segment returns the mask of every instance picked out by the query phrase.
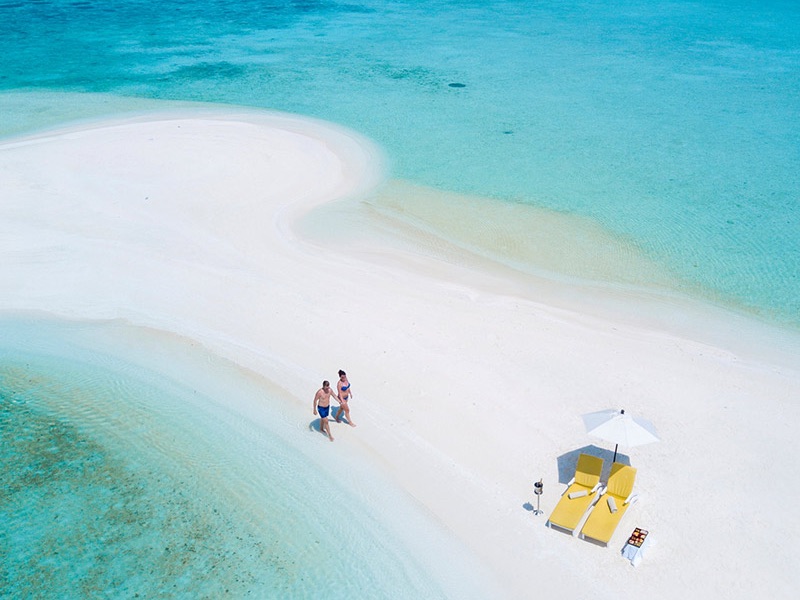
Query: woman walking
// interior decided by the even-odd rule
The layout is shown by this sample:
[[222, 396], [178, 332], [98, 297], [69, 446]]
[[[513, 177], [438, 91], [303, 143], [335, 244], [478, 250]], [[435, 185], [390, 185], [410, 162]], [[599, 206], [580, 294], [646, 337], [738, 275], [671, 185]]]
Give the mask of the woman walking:
[[341, 422], [343, 414], [346, 422], [355, 428], [356, 424], [350, 419], [349, 400], [352, 396], [351, 385], [344, 370], [338, 370], [339, 380], [337, 384], [337, 394], [340, 405], [335, 418], [336, 422]]

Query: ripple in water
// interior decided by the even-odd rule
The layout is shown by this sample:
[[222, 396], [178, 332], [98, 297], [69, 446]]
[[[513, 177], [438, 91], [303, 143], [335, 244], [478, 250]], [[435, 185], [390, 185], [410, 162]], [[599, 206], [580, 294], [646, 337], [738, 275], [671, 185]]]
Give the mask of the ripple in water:
[[151, 597], [178, 592], [196, 597], [213, 597], [228, 593], [238, 598], [255, 589], [289, 592], [304, 576], [294, 560], [284, 560], [273, 548], [274, 543], [241, 524], [248, 521], [219, 498], [212, 498], [198, 487], [195, 473], [174, 473], [135, 453], [127, 456], [85, 433], [49, 408], [47, 394], [59, 394], [59, 382], [16, 368], [4, 368], [0, 374], [0, 430], [3, 442], [0, 446], [0, 488], [5, 491], [0, 502], [0, 518], [3, 523], [2, 581], [14, 597], [116, 596], [140, 593]]
[[[194, 366], [204, 365], [188, 385], [132, 364], [65, 341], [81, 328], [17, 328], [0, 319], [0, 523], [0, 597], [39, 598], [90, 597], [306, 597], [349, 598], [368, 590], [376, 597], [443, 597], [448, 595], [418, 561], [425, 561], [404, 545], [382, 513], [408, 515], [401, 524], [413, 531], [415, 516], [393, 500], [355, 465], [347, 474], [336, 472], [338, 461], [321, 464], [307, 458], [328, 442], [308, 431], [305, 411], [301, 425], [286, 416], [293, 412], [261, 395], [256, 412], [269, 412], [270, 430], [230, 405], [255, 390], [225, 378], [225, 370], [212, 368], [204, 354]], [[429, 529], [416, 536], [433, 548], [438, 539]], [[338, 569], [342, 555], [358, 568]], [[26, 345], [37, 336], [39, 346], [32, 350]], [[117, 341], [131, 342], [130, 333]]]

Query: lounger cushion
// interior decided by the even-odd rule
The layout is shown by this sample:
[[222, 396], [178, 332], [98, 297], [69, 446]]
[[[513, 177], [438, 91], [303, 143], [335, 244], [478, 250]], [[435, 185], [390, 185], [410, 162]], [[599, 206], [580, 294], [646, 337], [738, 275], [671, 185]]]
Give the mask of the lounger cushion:
[[612, 467], [607, 488], [607, 499], [613, 498], [617, 511], [612, 511], [610, 502], [599, 503], [589, 515], [581, 530], [581, 537], [593, 540], [607, 546], [620, 522], [630, 505], [625, 503], [626, 498], [631, 494], [636, 476], [636, 469], [616, 462]]
[[601, 458], [585, 454], [580, 454], [575, 474], [575, 482], [582, 486], [590, 489], [597, 485], [600, 479], [600, 475], [602, 471], [603, 461]]
[[598, 496], [596, 489], [602, 471], [603, 459], [582, 453], [579, 457], [573, 482], [563, 494], [547, 521], [548, 526], [571, 532], [577, 528], [585, 514], [596, 501]]

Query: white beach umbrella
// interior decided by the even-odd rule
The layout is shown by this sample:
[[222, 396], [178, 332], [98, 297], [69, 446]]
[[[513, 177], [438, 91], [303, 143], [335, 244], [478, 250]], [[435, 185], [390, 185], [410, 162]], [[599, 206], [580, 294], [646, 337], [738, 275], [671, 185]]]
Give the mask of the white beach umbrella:
[[586, 414], [582, 416], [587, 433], [596, 437], [615, 443], [614, 460], [615, 462], [618, 446], [633, 447], [655, 442], [660, 440], [652, 423], [645, 419], [628, 415], [624, 410], [610, 409]]

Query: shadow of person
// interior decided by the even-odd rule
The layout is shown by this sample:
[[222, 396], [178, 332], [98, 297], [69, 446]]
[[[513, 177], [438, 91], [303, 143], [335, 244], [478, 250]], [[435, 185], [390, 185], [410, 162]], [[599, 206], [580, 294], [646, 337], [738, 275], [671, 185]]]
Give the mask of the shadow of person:
[[[334, 441], [332, 434], [330, 436], [322, 427], [322, 418], [317, 418], [309, 422], [309, 430], [318, 432], [324, 436], [332, 442]], [[329, 428], [330, 426], [330, 418], [329, 420]]]
[[335, 415], [331, 415], [337, 423], [344, 423], [352, 426], [353, 425], [345, 416], [344, 408], [340, 406], [335, 408], [336, 412]]

